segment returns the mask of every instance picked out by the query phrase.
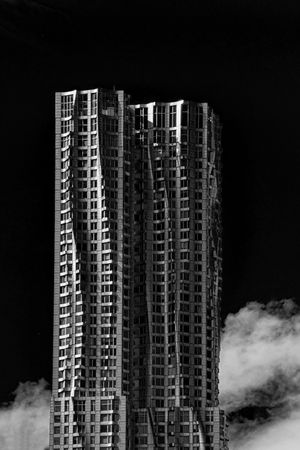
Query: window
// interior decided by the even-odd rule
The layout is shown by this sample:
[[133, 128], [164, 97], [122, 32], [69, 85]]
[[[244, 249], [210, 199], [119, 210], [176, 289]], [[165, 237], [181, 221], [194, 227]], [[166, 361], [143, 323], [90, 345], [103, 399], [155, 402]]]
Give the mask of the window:
[[165, 127], [165, 106], [154, 106], [154, 118], [153, 116], [154, 121], [153, 125], [154, 127], [163, 128]]
[[88, 113], [88, 95], [86, 94], [79, 94], [78, 102], [79, 114], [82, 115], [87, 115]]
[[84, 160], [78, 160], [77, 163], [77, 167], [84, 168], [87, 166], [87, 159], [82, 159]]
[[185, 142], [185, 144], [188, 140], [188, 134], [186, 129], [182, 129], [181, 132], [181, 142]]
[[91, 220], [97, 220], [97, 212], [91, 212], [90, 216]]
[[[189, 433], [189, 425], [181, 425], [180, 428], [180, 432], [183, 433]], [[188, 418], [187, 422], [189, 420]]]
[[92, 93], [91, 96], [91, 114], [96, 114], [97, 112], [97, 93]]
[[118, 120], [112, 117], [106, 116], [104, 116], [103, 119], [103, 125], [105, 130], [109, 132], [113, 132], [117, 133], [118, 131]]
[[87, 149], [78, 149], [78, 157], [87, 158]]
[[112, 410], [112, 401], [110, 400], [101, 400], [101, 404], [100, 409], [102, 411]]
[[196, 109], [196, 128], [202, 128], [203, 126], [203, 115], [202, 106], [200, 105], [198, 105]]
[[[66, 136], [61, 138], [61, 146], [62, 148], [66, 147], [70, 145], [70, 135], [68, 135]], [[63, 157], [67, 156], [68, 155], [64, 155]]]
[[200, 144], [201, 145], [203, 141], [203, 132], [201, 131], [197, 131], [196, 134], [196, 144]]
[[172, 127], [176, 127], [176, 105], [172, 105], [171, 107], [170, 105], [170, 121], [169, 126]]
[[54, 411], [56, 412], [60, 412], [60, 403], [59, 401], [55, 401], [54, 404]]
[[88, 130], [88, 124], [87, 119], [79, 119], [78, 124], [78, 131], [81, 132], [87, 132]]
[[63, 117], [63, 118], [71, 116], [72, 112], [73, 104], [73, 96], [71, 95], [61, 96], [61, 117]]
[[78, 146], [87, 146], [88, 144], [88, 136], [86, 135], [79, 135], [78, 138]]
[[176, 143], [176, 130], [170, 130], [169, 139], [170, 144], [172, 144]]
[[181, 110], [181, 125], [183, 126], [187, 126], [188, 124], [188, 109], [189, 105], [187, 104], [183, 104]]
[[87, 171], [85, 170], [78, 170], [78, 178], [87, 178]]
[[147, 129], [148, 127], [148, 112], [147, 108], [137, 108], [135, 111], [135, 126], [136, 130], [143, 129]]
[[71, 120], [65, 120], [67, 121], [62, 121], [61, 124], [61, 132], [62, 134], [71, 131], [71, 124], [72, 124]]
[[91, 121], [91, 131], [96, 131], [97, 129], [97, 120], [96, 118], [92, 118]]

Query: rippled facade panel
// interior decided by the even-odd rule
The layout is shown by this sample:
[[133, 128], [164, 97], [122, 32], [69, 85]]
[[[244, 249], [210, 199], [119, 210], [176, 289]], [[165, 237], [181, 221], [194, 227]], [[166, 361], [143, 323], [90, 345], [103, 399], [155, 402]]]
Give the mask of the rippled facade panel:
[[135, 132], [137, 165], [141, 172], [135, 193], [137, 210], [136, 227], [140, 229], [138, 245], [134, 248], [135, 268], [135, 278], [139, 283], [134, 291], [133, 364], [132, 418], [135, 423], [135, 449], [155, 448], [160, 449], [227, 449], [225, 414], [218, 407], [218, 374], [220, 339], [220, 322], [219, 307], [222, 283], [221, 202], [221, 126], [218, 118], [206, 104], [180, 101], [171, 103], [152, 103], [135, 106]]
[[143, 105], [129, 105], [129, 98], [124, 91], [94, 90], [56, 93], [56, 181], [53, 390], [51, 405], [50, 449], [127, 450], [158, 449], [227, 450], [225, 415], [218, 407], [218, 379], [220, 324], [219, 307], [222, 283], [221, 206], [221, 127], [218, 118], [206, 104], [181, 101], [169, 103], [151, 103]]
[[51, 406], [51, 426], [50, 449], [89, 449], [113, 447], [126, 448], [127, 422], [126, 413], [130, 379], [129, 334], [130, 312], [129, 303], [132, 296], [131, 258], [132, 176], [132, 113], [127, 106], [129, 100], [122, 91], [95, 90], [60, 93], [56, 95], [56, 206], [55, 229], [55, 286], [53, 396]]

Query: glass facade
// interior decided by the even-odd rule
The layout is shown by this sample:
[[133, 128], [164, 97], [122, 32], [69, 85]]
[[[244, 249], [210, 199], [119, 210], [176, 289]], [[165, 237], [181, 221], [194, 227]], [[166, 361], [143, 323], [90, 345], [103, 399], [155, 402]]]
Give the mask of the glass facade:
[[225, 415], [218, 407], [218, 377], [220, 326], [219, 307], [222, 281], [221, 210], [221, 127], [218, 118], [206, 104], [185, 101], [131, 105], [124, 91], [94, 90], [56, 93], [56, 181], [53, 391], [51, 406], [50, 449], [129, 450], [154, 449], [227, 450]]

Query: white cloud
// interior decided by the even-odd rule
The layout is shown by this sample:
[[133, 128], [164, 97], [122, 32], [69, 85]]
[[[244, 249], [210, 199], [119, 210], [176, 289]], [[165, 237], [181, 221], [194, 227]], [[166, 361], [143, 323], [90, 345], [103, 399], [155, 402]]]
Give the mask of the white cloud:
[[46, 388], [46, 383], [43, 379], [36, 383], [28, 382], [24, 383], [20, 383], [15, 392], [16, 396], [13, 403], [0, 409], [0, 446], [1, 450], [44, 450], [48, 445], [49, 419], [49, 405], [50, 393]]
[[[255, 302], [250, 303], [236, 314], [231, 314], [227, 316], [222, 342], [220, 373], [221, 404], [231, 414], [233, 418], [230, 430], [231, 441], [230, 446], [231, 450], [278, 450], [284, 448], [290, 450], [299, 449], [300, 435], [299, 420], [300, 416], [300, 315], [298, 307], [290, 300], [285, 300], [278, 302], [270, 302], [266, 306]], [[251, 420], [243, 418], [243, 408], [252, 408], [254, 416]], [[266, 413], [264, 418], [255, 415], [255, 407], [263, 409]]]
[[286, 418], [274, 417], [268, 422], [264, 424], [255, 426], [253, 425], [247, 433], [242, 425], [238, 433], [233, 435], [233, 437], [231, 441], [230, 450], [299, 450], [300, 434], [299, 426], [300, 420], [300, 404], [297, 408], [289, 413]]

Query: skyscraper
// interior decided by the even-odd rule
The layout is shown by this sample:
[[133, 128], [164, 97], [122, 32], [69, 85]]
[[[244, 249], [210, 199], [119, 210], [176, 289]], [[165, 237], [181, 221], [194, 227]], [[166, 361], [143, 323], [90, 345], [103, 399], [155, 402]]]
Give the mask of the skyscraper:
[[122, 91], [88, 90], [56, 93], [56, 179], [53, 388], [51, 406], [50, 449], [127, 450], [158, 449], [227, 450], [225, 415], [218, 405], [218, 373], [220, 334], [220, 317], [219, 308], [222, 280], [221, 215], [220, 122], [208, 104], [183, 101], [130, 105], [129, 97]]

